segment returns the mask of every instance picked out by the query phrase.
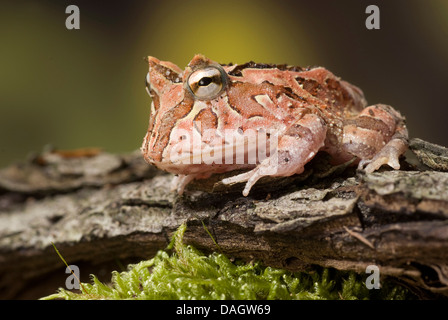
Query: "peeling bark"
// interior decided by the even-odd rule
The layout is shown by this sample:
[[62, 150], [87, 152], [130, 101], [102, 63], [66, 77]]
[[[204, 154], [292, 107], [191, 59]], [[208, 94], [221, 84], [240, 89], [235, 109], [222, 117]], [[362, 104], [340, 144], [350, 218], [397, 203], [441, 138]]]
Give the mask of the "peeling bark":
[[[65, 282], [64, 266], [52, 247], [53, 242], [69, 263], [80, 265], [80, 269], [98, 274], [98, 270], [118, 269], [114, 261], [125, 263], [149, 258], [169, 243], [170, 237], [181, 223], [188, 223], [184, 241], [206, 252], [219, 250], [231, 257], [261, 261], [266, 265], [294, 270], [306, 270], [314, 265], [364, 272], [368, 265], [378, 265], [382, 276], [391, 276], [424, 298], [448, 298], [448, 174], [446, 170], [447, 149], [414, 138], [410, 145], [412, 150], [402, 162], [402, 169], [398, 171], [385, 170], [367, 175], [347, 165], [336, 167], [329, 166], [325, 154], [315, 158], [301, 175], [280, 179], [264, 178], [257, 183], [247, 198], [241, 195], [243, 185], [225, 186], [219, 182], [224, 175], [216, 175], [210, 179], [194, 182], [181, 197], [168, 190], [172, 176], [159, 171], [144, 162], [139, 152], [123, 155], [116, 155], [99, 152], [75, 152], [47, 151], [23, 163], [0, 170], [0, 298], [34, 298], [53, 292]], [[219, 247], [215, 245], [205, 229], [204, 224], [212, 234]]]

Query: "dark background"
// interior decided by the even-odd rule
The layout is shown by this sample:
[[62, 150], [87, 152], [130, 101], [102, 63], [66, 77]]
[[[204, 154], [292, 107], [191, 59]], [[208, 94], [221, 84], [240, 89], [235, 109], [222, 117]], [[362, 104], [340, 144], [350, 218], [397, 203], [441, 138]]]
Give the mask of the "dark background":
[[[139, 148], [147, 129], [150, 101], [144, 89], [144, 79], [148, 68], [142, 57], [149, 55], [174, 62], [183, 68], [195, 53], [203, 53], [213, 60], [223, 63], [243, 63], [251, 60], [267, 63], [285, 63], [302, 66], [321, 65], [348, 81], [362, 88], [369, 103], [387, 103], [401, 111], [407, 118], [410, 135], [443, 145], [448, 146], [448, 107], [446, 95], [448, 91], [448, 0], [322, 1], [249, 0], [227, 1], [112, 1], [11, 0], [0, 5], [0, 167], [19, 160], [49, 144], [62, 149], [89, 147], [100, 147], [109, 152], [128, 152]], [[67, 30], [65, 7], [73, 3], [80, 8], [81, 30]], [[373, 3], [380, 8], [381, 30], [367, 30], [365, 8]]]

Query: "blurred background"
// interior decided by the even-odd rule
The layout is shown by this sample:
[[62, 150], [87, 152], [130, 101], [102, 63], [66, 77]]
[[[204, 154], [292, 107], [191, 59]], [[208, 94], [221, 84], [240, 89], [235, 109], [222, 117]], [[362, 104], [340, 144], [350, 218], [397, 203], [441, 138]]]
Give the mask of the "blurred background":
[[[23, 158], [49, 144], [61, 149], [100, 147], [109, 152], [129, 152], [139, 148], [147, 129], [150, 103], [144, 87], [144, 79], [148, 68], [142, 57], [149, 55], [173, 62], [184, 68], [195, 53], [201, 53], [220, 63], [242, 63], [252, 60], [265, 63], [286, 63], [299, 66], [318, 65], [325, 67], [344, 79], [362, 88], [369, 103], [384, 103], [392, 105], [406, 116], [411, 136], [448, 146], [448, 60], [448, 0], [348, 1], [253, 0], [209, 1], [198, 0], [180, 1], [112, 1], [11, 0], [0, 5], [0, 168]], [[80, 30], [67, 30], [65, 9], [72, 3], [80, 8]], [[366, 30], [366, 6], [376, 4], [380, 10], [380, 30]]]

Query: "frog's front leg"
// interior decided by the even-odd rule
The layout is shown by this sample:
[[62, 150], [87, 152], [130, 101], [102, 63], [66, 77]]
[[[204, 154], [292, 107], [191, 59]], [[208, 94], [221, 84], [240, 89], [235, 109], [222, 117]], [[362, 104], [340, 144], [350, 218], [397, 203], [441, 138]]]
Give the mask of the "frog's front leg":
[[172, 179], [171, 184], [171, 191], [177, 191], [178, 195], [183, 194], [185, 188], [191, 181], [195, 179], [197, 175], [195, 174], [191, 174], [187, 175], [179, 174], [181, 175], [177, 175]]
[[385, 164], [390, 166], [395, 169], [400, 169], [399, 158], [407, 149], [408, 145], [408, 134], [404, 117], [398, 112], [388, 105], [379, 104], [365, 108], [355, 119], [346, 120], [343, 130], [343, 148], [348, 152], [356, 156], [361, 159], [358, 168], [363, 169], [368, 173], [375, 171]]
[[210, 177], [212, 173], [210, 172], [205, 172], [203, 173], [179, 174], [174, 177], [171, 182], [171, 191], [176, 191], [179, 195], [183, 194], [186, 187], [191, 181], [198, 179], [205, 179]]
[[247, 181], [243, 193], [244, 197], [248, 195], [251, 188], [258, 180], [264, 176], [289, 176], [295, 174], [301, 174], [304, 170], [304, 165], [312, 159], [324, 144], [327, 129], [323, 120], [318, 116], [314, 114], [307, 114], [296, 122], [283, 134], [278, 139], [277, 149], [267, 158], [262, 161], [257, 167], [250, 171], [228, 178], [221, 180], [225, 184], [229, 184]]

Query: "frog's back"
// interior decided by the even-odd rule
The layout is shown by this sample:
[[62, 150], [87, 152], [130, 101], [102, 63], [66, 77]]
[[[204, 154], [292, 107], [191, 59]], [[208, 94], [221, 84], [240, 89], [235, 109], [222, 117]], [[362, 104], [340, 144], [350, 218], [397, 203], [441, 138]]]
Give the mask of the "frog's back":
[[290, 66], [284, 64], [280, 65], [250, 62], [240, 65], [222, 65], [228, 73], [229, 77], [235, 81], [244, 81], [258, 84], [262, 81], [271, 83], [285, 88], [293, 93], [300, 99], [312, 105], [324, 108], [328, 107], [332, 108], [343, 117], [349, 117], [356, 114], [366, 107], [367, 103], [364, 97], [362, 90], [334, 75], [333, 73], [322, 67], [308, 67]]

